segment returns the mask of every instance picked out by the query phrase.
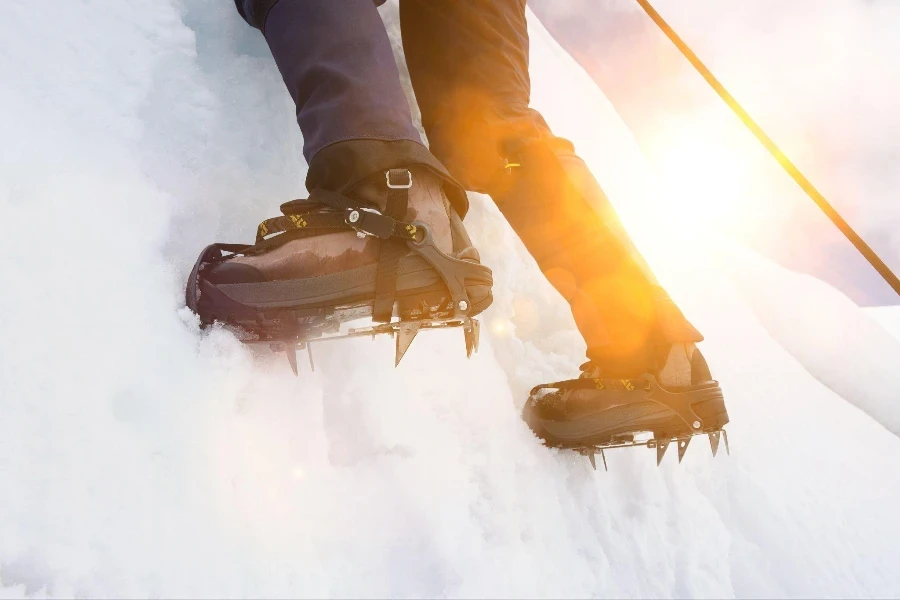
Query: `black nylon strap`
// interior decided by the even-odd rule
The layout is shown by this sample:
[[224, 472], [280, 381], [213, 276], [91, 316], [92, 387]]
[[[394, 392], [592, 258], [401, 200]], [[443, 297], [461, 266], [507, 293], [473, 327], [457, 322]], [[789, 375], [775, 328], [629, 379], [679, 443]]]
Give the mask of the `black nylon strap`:
[[384, 240], [388, 239], [393, 236], [397, 223], [393, 218], [378, 213], [360, 210], [348, 210], [346, 213], [346, 222], [356, 229]]
[[[395, 239], [384, 239], [381, 244], [378, 268], [376, 278], [376, 291], [372, 317], [375, 322], [391, 322], [396, 289], [399, 259], [407, 252], [406, 242]], [[386, 174], [388, 188], [385, 215], [398, 221], [404, 220], [408, 208], [408, 194], [412, 184], [412, 175], [407, 169], [391, 169]], [[409, 187], [392, 187], [403, 185]]]
[[[352, 229], [347, 223], [344, 215], [337, 213], [323, 213], [306, 214], [303, 219], [306, 225], [294, 220], [295, 215], [290, 217], [277, 217], [267, 220], [260, 224], [255, 245], [249, 246], [233, 245], [241, 248], [241, 253], [252, 254], [258, 254], [283, 244], [289, 241], [306, 237], [312, 237], [332, 232]], [[394, 228], [379, 238], [392, 237], [402, 242], [416, 239], [417, 227], [408, 223], [390, 220]], [[374, 213], [363, 213], [375, 217]]]
[[343, 220], [338, 214], [314, 213], [305, 215], [291, 215], [271, 218], [263, 221], [258, 227], [256, 238], [256, 244], [261, 243], [268, 236], [296, 229], [318, 229], [339, 227], [343, 226]]
[[[384, 239], [396, 236], [402, 240], [414, 239], [415, 228], [401, 220], [406, 212], [407, 198], [405, 189], [389, 189], [387, 208], [384, 215], [371, 211], [343, 195], [330, 191], [317, 189], [313, 191], [308, 199], [293, 200], [282, 204], [281, 209], [284, 216], [274, 217], [263, 221], [257, 229], [256, 244], [261, 244], [272, 236], [299, 229], [309, 230], [311, 235], [315, 235], [314, 230], [350, 228]], [[409, 172], [402, 170], [398, 170], [405, 174]]]

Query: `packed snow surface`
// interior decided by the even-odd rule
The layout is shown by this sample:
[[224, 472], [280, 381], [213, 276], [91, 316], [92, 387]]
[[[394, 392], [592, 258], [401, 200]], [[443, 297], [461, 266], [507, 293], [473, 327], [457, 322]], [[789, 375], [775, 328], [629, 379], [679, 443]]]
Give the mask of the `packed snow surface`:
[[[260, 36], [240, 21], [229, 3], [210, 0], [139, 0], [99, 3], [13, 1], [5, 4], [0, 57], [0, 222], [3, 226], [0, 260], [0, 441], [0, 597], [166, 597], [401, 596], [890, 597], [900, 595], [900, 369], [900, 341], [844, 296], [817, 280], [791, 273], [732, 243], [680, 225], [628, 132], [600, 91], [533, 19], [534, 104], [558, 132], [576, 142], [665, 284], [705, 335], [704, 351], [727, 394], [732, 456], [712, 459], [706, 439], [696, 438], [680, 466], [671, 450], [660, 469], [648, 449], [609, 452], [610, 472], [594, 473], [584, 458], [543, 448], [518, 419], [517, 408], [530, 385], [573, 375], [584, 348], [562, 301], [548, 286], [487, 197], [474, 196], [469, 229], [496, 276], [496, 302], [486, 315], [481, 353], [466, 361], [461, 331], [423, 333], [395, 371], [390, 338], [316, 346], [317, 369], [294, 379], [283, 357], [255, 356], [222, 329], [203, 332], [182, 305], [182, 281], [201, 247], [212, 241], [249, 241], [257, 221], [271, 215], [282, 200], [302, 196], [303, 163], [290, 100]], [[395, 35], [393, 6], [385, 14]]]

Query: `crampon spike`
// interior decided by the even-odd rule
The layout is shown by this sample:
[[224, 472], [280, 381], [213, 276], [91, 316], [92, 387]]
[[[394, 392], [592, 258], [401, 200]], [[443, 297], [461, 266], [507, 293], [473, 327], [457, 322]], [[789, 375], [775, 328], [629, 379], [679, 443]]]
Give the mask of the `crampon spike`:
[[421, 328], [421, 324], [410, 322], [401, 322], [396, 331], [396, 343], [395, 366], [397, 367]]
[[310, 367], [312, 372], [315, 372], [315, 367], [313, 357], [311, 344], [307, 342], [306, 346], [309, 360]]
[[463, 326], [466, 346], [467, 356], [470, 358], [474, 353], [478, 351], [480, 340], [480, 322], [475, 319], [467, 319]]
[[681, 463], [686, 452], [688, 446], [692, 438], [690, 437], [677, 440], [678, 444], [678, 462]]
[[713, 457], [715, 458], [717, 454], [721, 437], [720, 435], [720, 431], [714, 431], [708, 433]]
[[284, 342], [284, 349], [287, 356], [288, 361], [295, 376], [299, 376], [296, 351], [297, 347], [294, 342]]
[[671, 441], [671, 438], [663, 438], [658, 440], [656, 445], [657, 455], [657, 465], [659, 466]]

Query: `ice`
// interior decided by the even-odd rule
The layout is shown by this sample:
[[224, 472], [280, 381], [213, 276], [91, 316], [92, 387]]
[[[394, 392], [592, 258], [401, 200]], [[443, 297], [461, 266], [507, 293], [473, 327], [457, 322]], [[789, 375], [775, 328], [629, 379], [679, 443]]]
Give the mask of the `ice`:
[[703, 349], [728, 396], [732, 456], [713, 460], [702, 437], [693, 442], [681, 466], [671, 451], [658, 469], [652, 450], [611, 451], [609, 473], [595, 473], [583, 457], [544, 449], [519, 420], [516, 407], [531, 384], [573, 375], [584, 348], [565, 309], [486, 197], [474, 196], [470, 227], [486, 262], [495, 269], [497, 302], [485, 317], [481, 352], [467, 362], [461, 331], [423, 332], [395, 371], [390, 338], [317, 346], [315, 374], [300, 360], [301, 377], [294, 378], [283, 356], [256, 356], [221, 329], [202, 333], [183, 306], [182, 281], [201, 247], [211, 241], [250, 241], [257, 221], [271, 215], [281, 201], [301, 195], [304, 170], [291, 104], [258, 32], [244, 26], [228, 2], [156, 0], [90, 4], [13, 0], [6, 5], [0, 61], [0, 223], [4, 224], [0, 254], [0, 441], [0, 597], [323, 597], [327, 596], [574, 597], [598, 596], [711, 597], [895, 597], [900, 590], [900, 503], [897, 363], [900, 343], [850, 301], [817, 280], [792, 274], [723, 239], [669, 230], [664, 201], [629, 134], [601, 93], [533, 20], [534, 105], [583, 152], [661, 278], [707, 337]]

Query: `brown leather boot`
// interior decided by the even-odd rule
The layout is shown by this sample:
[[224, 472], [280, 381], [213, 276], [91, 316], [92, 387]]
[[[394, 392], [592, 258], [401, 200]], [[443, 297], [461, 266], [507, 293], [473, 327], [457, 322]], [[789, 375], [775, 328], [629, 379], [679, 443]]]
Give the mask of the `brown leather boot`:
[[[381, 247], [381, 239], [370, 236], [358, 236], [357, 231], [348, 230], [291, 240], [264, 253], [236, 257], [210, 270], [206, 277], [211, 281], [219, 283], [232, 283], [263, 280], [273, 281], [305, 278], [345, 271], [377, 263]], [[442, 182], [424, 167], [409, 168], [413, 184], [409, 191], [409, 205], [403, 220], [423, 222], [430, 226], [437, 248], [450, 255], [454, 250], [450, 224], [451, 207], [442, 187]], [[382, 211], [386, 209], [388, 190], [384, 173], [376, 173], [350, 190], [347, 195], [368, 207]]]
[[338, 330], [341, 322], [370, 316], [377, 322], [388, 323], [394, 318], [424, 326], [464, 325], [471, 328], [471, 319], [491, 304], [492, 273], [479, 262], [479, 256], [442, 188], [442, 180], [425, 166], [377, 172], [344, 194], [317, 189], [308, 198], [282, 204], [283, 216], [265, 220], [258, 229], [256, 245], [213, 244], [204, 250], [190, 276], [186, 291], [187, 304], [207, 323], [217, 321], [238, 327], [248, 341], [302, 341]]

